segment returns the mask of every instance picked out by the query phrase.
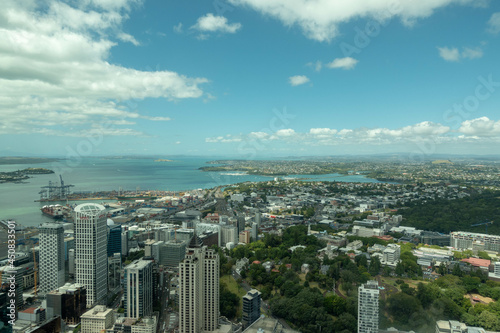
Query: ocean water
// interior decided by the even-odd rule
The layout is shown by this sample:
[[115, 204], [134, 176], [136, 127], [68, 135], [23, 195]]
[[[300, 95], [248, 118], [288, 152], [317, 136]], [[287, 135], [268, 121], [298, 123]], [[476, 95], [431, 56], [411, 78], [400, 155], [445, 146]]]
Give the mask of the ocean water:
[[[57, 174], [39, 175], [34, 175], [25, 183], [8, 183], [0, 184], [0, 220], [13, 219], [25, 226], [36, 226], [51, 219], [41, 214], [40, 208], [47, 203], [34, 202], [39, 198], [40, 187], [48, 185], [48, 181], [59, 182], [59, 173], [63, 178], [65, 184], [73, 184], [72, 192], [87, 191], [102, 191], [123, 189], [124, 190], [155, 190], [178, 191], [206, 188], [239, 183], [249, 181], [266, 181], [274, 178], [270, 177], [249, 175], [238, 172], [203, 172], [198, 169], [207, 165], [206, 162], [212, 160], [192, 157], [184, 157], [168, 162], [156, 162], [152, 159], [125, 159], [87, 158], [76, 161], [62, 161], [50, 163], [27, 165], [0, 165], [0, 171], [12, 171], [29, 167], [41, 167], [54, 170]], [[353, 182], [379, 182], [360, 175], [347, 176], [335, 174], [325, 175], [291, 175], [286, 178], [304, 178], [310, 180], [315, 180]]]

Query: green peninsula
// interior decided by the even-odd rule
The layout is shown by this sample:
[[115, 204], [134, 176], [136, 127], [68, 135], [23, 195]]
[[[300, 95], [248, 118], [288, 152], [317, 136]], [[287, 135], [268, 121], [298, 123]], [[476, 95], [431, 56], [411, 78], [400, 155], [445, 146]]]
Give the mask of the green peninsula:
[[2, 183], [13, 182], [18, 183], [30, 178], [28, 175], [45, 174], [50, 174], [54, 173], [54, 171], [49, 169], [41, 168], [26, 168], [26, 169], [9, 172], [0, 172], [0, 183]]

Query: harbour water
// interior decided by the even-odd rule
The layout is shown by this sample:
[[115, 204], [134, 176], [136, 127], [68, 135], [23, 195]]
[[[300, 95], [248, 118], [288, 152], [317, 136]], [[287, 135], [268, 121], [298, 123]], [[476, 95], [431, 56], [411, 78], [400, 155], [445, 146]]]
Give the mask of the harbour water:
[[[183, 157], [178, 159], [172, 158], [171, 162], [157, 162], [152, 158], [140, 158], [136, 159], [128, 158], [114, 159], [102, 158], [87, 158], [73, 163], [61, 162], [27, 165], [0, 165], [0, 171], [12, 171], [29, 167], [41, 167], [60, 171], [65, 183], [75, 185], [72, 189], [73, 192], [89, 191], [93, 192], [115, 190], [151, 190], [180, 191], [207, 188], [250, 181], [266, 181], [274, 178], [247, 174], [236, 172], [203, 172], [198, 169], [214, 158], [207, 159], [191, 157]], [[41, 223], [51, 219], [40, 213], [40, 208], [47, 203], [34, 202], [39, 199], [40, 187], [47, 185], [49, 181], [59, 182], [59, 173], [54, 174], [34, 175], [25, 184], [7, 183], [0, 184], [0, 220], [13, 219], [25, 226], [37, 226]], [[366, 178], [361, 175], [346, 176], [337, 174], [325, 175], [290, 175], [285, 178], [303, 178], [314, 180], [353, 182], [378, 182], [377, 180]]]

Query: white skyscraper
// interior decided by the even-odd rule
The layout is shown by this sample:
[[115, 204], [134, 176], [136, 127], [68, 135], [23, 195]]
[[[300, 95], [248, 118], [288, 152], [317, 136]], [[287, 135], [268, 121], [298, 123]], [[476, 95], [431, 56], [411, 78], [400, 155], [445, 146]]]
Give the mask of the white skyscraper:
[[40, 285], [40, 291], [46, 293], [56, 289], [65, 284], [65, 262], [64, 239], [64, 229], [62, 224], [54, 223], [45, 223], [40, 226], [40, 246], [39, 263]]
[[219, 260], [217, 252], [204, 246], [201, 240], [195, 235], [192, 239], [187, 249], [185, 258], [179, 265], [179, 327], [180, 333], [199, 333], [207, 331], [209, 332], [217, 329], [219, 317]]
[[104, 206], [90, 203], [78, 205], [75, 209], [75, 238], [76, 242], [75, 255], [75, 263], [76, 267], [75, 274], [76, 283], [83, 285], [87, 288], [87, 307], [89, 308], [95, 304], [104, 304], [105, 299], [107, 292], [107, 270], [108, 266], [107, 259], [107, 218]]
[[151, 316], [153, 311], [153, 268], [152, 261], [146, 260], [137, 260], [125, 267], [125, 303], [126, 317], [132, 318], [136, 318], [148, 316]]
[[379, 317], [379, 295], [378, 282], [375, 280], [370, 280], [365, 284], [360, 286], [358, 292], [358, 333], [378, 333]]

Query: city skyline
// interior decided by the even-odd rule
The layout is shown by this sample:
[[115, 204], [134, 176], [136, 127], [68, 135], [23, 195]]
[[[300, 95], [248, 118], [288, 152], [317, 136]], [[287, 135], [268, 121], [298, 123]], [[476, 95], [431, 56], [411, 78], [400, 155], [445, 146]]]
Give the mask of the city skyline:
[[496, 61], [500, 55], [500, 5], [494, 1], [436, 0], [418, 4], [411, 1], [376, 0], [371, 3], [321, 0], [311, 4], [304, 0], [291, 3], [282, 0], [265, 3], [254, 0], [219, 0], [193, 3], [128, 0], [115, 1], [91, 0], [80, 3], [15, 1], [7, 0], [0, 18], [0, 86], [3, 92], [0, 96], [0, 139], [3, 143], [0, 155], [32, 154], [62, 156], [79, 148], [88, 155], [139, 154], [236, 156], [247, 157], [250, 151], [260, 158], [276, 156], [358, 154], [408, 152], [490, 155], [500, 140], [500, 71]]

